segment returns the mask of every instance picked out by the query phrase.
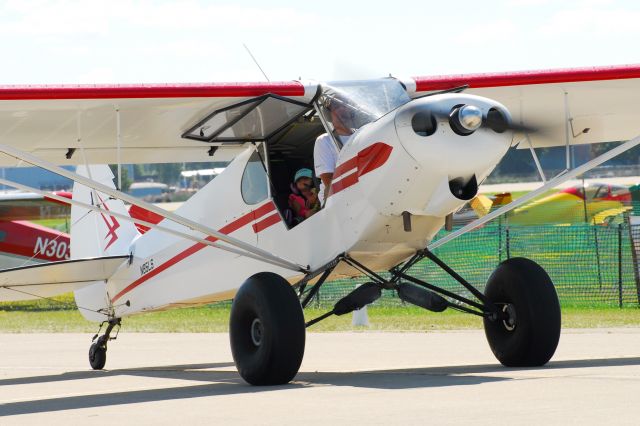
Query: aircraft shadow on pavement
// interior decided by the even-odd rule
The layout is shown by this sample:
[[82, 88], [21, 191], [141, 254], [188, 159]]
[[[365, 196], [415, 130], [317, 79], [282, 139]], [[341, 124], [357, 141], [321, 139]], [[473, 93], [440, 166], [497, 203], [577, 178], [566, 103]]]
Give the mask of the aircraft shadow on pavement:
[[88, 370], [49, 375], [20, 377], [16, 378], [0, 379], [0, 386], [31, 384], [67, 381], [89, 379], [94, 379], [100, 377], [109, 377], [126, 375], [131, 376], [145, 376], [167, 378], [176, 378], [190, 380], [197, 380], [187, 377], [193, 373], [198, 373], [198, 370], [212, 369], [230, 367], [234, 366], [234, 362], [223, 362], [221, 363], [212, 363], [164, 366], [98, 371]]
[[[123, 375], [197, 381], [207, 383], [188, 386], [180, 386], [141, 390], [63, 397], [6, 403], [0, 402], [0, 417], [5, 416], [120, 405], [138, 403], [250, 393], [268, 392], [286, 389], [301, 389], [320, 386], [344, 386], [381, 389], [402, 389], [436, 387], [477, 385], [483, 383], [513, 380], [508, 374], [511, 371], [536, 370], [536, 368], [506, 368], [498, 364], [491, 364], [380, 370], [357, 372], [303, 372], [298, 375], [293, 383], [287, 385], [264, 387], [253, 387], [246, 384], [235, 371], [215, 371], [234, 365], [230, 363], [221, 363], [179, 365], [117, 370], [72, 372], [55, 375], [8, 379], [0, 380], [0, 386], [29, 384], [119, 376]], [[539, 370], [547, 370], [579, 368], [610, 367], [640, 365], [640, 357], [599, 359], [554, 361]], [[493, 376], [477, 376], [473, 374], [501, 373], [501, 377]]]

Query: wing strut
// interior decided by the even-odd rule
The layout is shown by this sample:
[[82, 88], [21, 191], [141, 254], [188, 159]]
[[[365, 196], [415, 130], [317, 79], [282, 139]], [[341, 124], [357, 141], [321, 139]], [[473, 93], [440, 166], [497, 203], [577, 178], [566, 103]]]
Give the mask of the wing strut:
[[41, 190], [9, 180], [0, 178], [0, 185], [10, 186], [24, 191], [36, 193], [48, 198], [65, 203], [79, 206], [80, 207], [131, 222], [153, 229], [206, 245], [236, 254], [272, 264], [281, 267], [289, 269], [288, 265], [268, 260], [251, 253], [232, 247], [226, 246], [179, 231], [156, 224], [108, 210], [89, 204], [59, 196], [54, 193]]
[[427, 249], [431, 251], [464, 234], [490, 221], [495, 218], [512, 210], [551, 189], [590, 170], [595, 167], [624, 152], [640, 144], [640, 134], [634, 138], [573, 169], [559, 175], [548, 181], [536, 189], [504, 206], [497, 209], [484, 216], [445, 236], [430, 244]]
[[531, 154], [539, 174], [542, 180], [543, 184], [547, 184], [547, 180], [544, 172], [535, 150], [532, 144], [528, 132], [526, 135], [525, 133], [525, 138], [529, 146], [530, 152]]
[[[303, 272], [307, 272], [307, 267], [288, 261], [259, 248], [184, 217], [155, 206], [153, 204], [142, 201], [130, 195], [104, 185], [36, 157], [6, 144], [0, 144], [0, 151], [15, 158], [72, 180], [95, 190], [155, 213], [164, 218], [211, 237], [215, 238], [254, 255], [254, 258], [276, 264], [291, 270]], [[114, 215], [113, 211], [108, 214]]]

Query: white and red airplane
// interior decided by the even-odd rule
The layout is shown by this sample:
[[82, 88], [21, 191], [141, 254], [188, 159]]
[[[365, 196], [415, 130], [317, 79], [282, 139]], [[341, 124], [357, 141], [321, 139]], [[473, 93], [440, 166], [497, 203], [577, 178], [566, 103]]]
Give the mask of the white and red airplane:
[[[640, 65], [615, 67], [373, 80], [330, 83], [302, 82], [116, 86], [0, 87], [0, 165], [32, 164], [74, 180], [70, 260], [0, 272], [0, 301], [46, 296], [74, 290], [77, 304], [86, 319], [107, 323], [106, 331], [90, 346], [89, 357], [93, 369], [104, 368], [111, 331], [130, 315], [232, 299], [230, 334], [232, 353], [241, 376], [252, 385], [287, 383], [296, 375], [304, 353], [306, 327], [332, 314], [342, 315], [376, 300], [383, 289], [398, 292], [403, 300], [434, 311], [457, 309], [482, 317], [490, 346], [498, 360], [506, 366], [540, 366], [553, 356], [559, 339], [561, 314], [552, 280], [537, 263], [518, 257], [499, 264], [481, 293], [433, 254], [431, 250], [640, 143], [640, 128]], [[479, 186], [512, 145], [530, 149], [536, 161], [535, 148], [589, 143], [627, 141], [583, 165], [572, 169], [567, 155], [567, 171], [549, 179], [540, 168], [543, 185], [533, 192], [432, 243], [433, 238], [454, 211], [476, 195]], [[109, 169], [90, 165], [123, 162], [131, 163], [233, 160], [224, 171], [172, 214], [117, 190]], [[312, 168], [315, 138], [324, 133], [330, 134], [338, 155], [327, 201], [322, 209], [295, 227], [287, 221], [289, 185], [297, 169]], [[305, 323], [303, 310], [328, 278], [366, 275], [372, 280], [338, 301], [329, 313]], [[410, 267], [425, 257], [454, 277], [467, 290], [455, 294], [412, 276]], [[335, 135], [333, 113], [338, 111], [354, 133], [347, 139]], [[159, 216], [161, 221], [130, 217], [124, 201]], [[1, 184], [38, 192], [17, 182], [1, 180]], [[79, 165], [75, 173], [58, 166]], [[134, 224], [151, 228], [142, 235]]]

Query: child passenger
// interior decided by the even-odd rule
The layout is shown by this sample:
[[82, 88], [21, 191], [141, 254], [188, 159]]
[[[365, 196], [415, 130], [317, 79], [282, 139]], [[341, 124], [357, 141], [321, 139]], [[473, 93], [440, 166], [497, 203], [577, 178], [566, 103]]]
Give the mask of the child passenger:
[[300, 223], [315, 213], [320, 209], [320, 204], [318, 199], [317, 190], [313, 188], [312, 173], [310, 169], [304, 168], [297, 171], [294, 177], [294, 180], [290, 187], [291, 191], [288, 202], [294, 216], [294, 223]]

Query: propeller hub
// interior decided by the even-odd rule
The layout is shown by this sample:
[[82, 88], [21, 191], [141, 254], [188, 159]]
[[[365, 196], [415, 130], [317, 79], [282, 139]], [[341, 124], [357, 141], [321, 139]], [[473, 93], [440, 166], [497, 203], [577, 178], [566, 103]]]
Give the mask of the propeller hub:
[[482, 111], [479, 108], [472, 105], [466, 105], [461, 107], [459, 111], [458, 117], [460, 125], [465, 129], [471, 132], [477, 130], [481, 126], [483, 117]]

